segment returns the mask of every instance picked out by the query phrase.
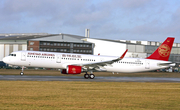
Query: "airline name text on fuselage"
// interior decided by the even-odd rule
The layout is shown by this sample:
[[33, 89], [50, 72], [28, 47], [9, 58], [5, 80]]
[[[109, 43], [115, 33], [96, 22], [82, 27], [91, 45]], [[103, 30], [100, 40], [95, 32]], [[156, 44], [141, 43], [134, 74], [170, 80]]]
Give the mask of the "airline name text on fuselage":
[[42, 53], [28, 53], [28, 55], [33, 55], [46, 56], [56, 56], [54, 54], [50, 54]]
[[74, 55], [66, 54], [62, 54], [62, 57], [70, 57], [77, 58], [81, 58], [81, 55]]

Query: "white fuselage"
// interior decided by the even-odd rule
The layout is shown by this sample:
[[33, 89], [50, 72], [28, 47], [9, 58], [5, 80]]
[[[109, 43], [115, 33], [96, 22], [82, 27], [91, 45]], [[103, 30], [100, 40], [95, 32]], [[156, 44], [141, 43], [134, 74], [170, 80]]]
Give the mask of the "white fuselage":
[[[111, 60], [115, 59], [118, 57], [108, 56], [104, 56], [98, 55], [100, 56], [94, 55], [75, 54], [69, 53], [62, 53], [50, 52], [30, 51], [17, 51], [19, 52], [15, 52], [11, 53], [16, 55], [14, 56], [8, 56], [3, 59], [4, 62], [11, 65], [21, 66], [32, 67], [38, 67], [51, 68], [66, 69], [67, 65], [77, 65], [77, 64], [81, 65], [86, 64], [99, 62]], [[172, 63], [168, 61], [154, 60], [149, 59], [131, 58], [123, 58], [123, 59], [110, 65], [102, 67], [101, 69], [105, 71], [112, 72], [121, 72], [126, 73], [137, 72], [150, 71], [169, 67], [169, 65], [164, 66], [158, 65], [160, 64], [168, 63]]]

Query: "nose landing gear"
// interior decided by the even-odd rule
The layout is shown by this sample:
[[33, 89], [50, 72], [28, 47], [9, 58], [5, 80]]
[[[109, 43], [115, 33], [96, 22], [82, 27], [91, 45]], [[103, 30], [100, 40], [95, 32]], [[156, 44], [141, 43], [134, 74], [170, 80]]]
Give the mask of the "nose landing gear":
[[22, 66], [22, 72], [20, 72], [20, 75], [23, 76], [24, 75], [23, 70], [24, 72], [24, 66]]

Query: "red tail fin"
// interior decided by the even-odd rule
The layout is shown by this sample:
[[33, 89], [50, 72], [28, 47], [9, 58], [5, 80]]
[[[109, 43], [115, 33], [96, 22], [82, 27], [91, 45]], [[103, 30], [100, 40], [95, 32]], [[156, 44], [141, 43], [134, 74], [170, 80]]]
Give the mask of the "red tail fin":
[[171, 51], [173, 43], [175, 38], [169, 37], [156, 49], [156, 51], [148, 57], [147, 58], [147, 59], [151, 59], [160, 60], [168, 61]]

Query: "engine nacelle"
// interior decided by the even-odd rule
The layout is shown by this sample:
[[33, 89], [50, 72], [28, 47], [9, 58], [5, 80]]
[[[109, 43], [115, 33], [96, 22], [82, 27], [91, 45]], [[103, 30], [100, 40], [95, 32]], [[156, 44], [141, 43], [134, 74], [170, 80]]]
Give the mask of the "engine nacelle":
[[82, 67], [81, 66], [69, 65], [68, 65], [66, 69], [62, 69], [61, 73], [64, 74], [80, 74], [82, 71]]

